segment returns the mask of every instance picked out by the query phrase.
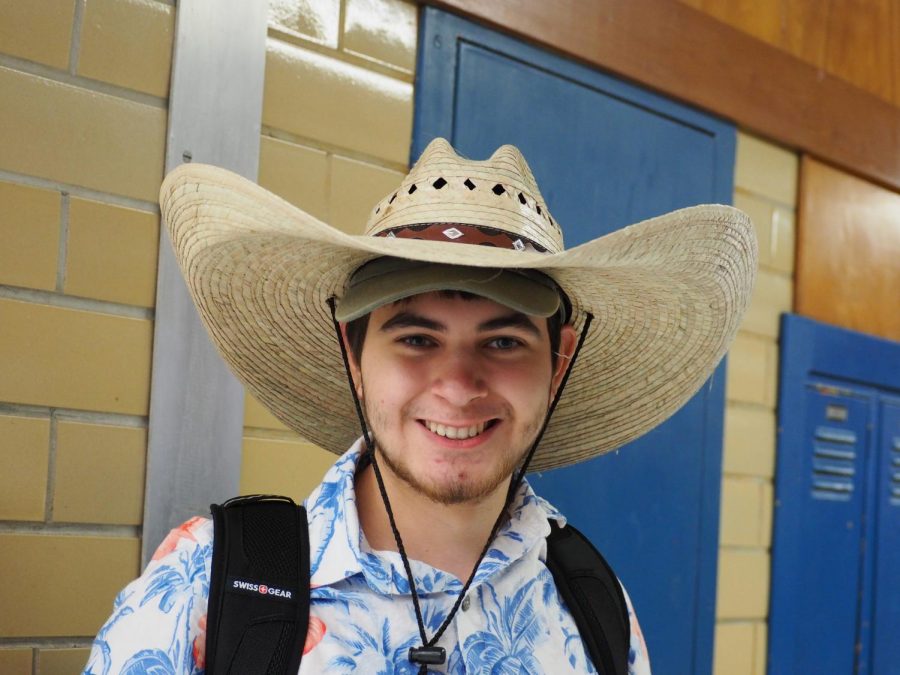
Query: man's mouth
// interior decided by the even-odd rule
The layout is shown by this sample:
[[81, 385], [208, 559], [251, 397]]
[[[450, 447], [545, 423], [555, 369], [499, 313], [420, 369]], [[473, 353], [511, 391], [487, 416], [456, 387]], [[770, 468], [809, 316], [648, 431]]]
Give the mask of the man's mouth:
[[428, 420], [421, 421], [424, 426], [437, 435], [450, 439], [461, 440], [472, 438], [481, 434], [496, 423], [497, 419], [493, 419], [468, 426], [454, 426], [435, 422]]

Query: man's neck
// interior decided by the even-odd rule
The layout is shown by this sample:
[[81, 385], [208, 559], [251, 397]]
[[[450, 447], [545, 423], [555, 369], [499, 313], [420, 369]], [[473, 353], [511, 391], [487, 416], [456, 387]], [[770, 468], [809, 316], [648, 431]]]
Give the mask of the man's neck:
[[[450, 505], [438, 503], [419, 492], [397, 477], [383, 463], [379, 464], [397, 527], [400, 533], [407, 556], [452, 574], [464, 582], [472, 572], [505, 501], [508, 483], [502, 485], [489, 496], [479, 502]], [[356, 502], [360, 525], [372, 550], [398, 551], [373, 468], [369, 464], [356, 478]]]

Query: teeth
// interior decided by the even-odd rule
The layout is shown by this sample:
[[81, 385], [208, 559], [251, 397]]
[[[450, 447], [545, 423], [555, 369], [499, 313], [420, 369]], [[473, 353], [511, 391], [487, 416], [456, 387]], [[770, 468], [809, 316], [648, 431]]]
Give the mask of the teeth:
[[473, 437], [481, 434], [484, 430], [486, 423], [481, 423], [466, 427], [457, 427], [426, 421], [425, 424], [428, 429], [436, 434], [447, 438], [460, 440]]

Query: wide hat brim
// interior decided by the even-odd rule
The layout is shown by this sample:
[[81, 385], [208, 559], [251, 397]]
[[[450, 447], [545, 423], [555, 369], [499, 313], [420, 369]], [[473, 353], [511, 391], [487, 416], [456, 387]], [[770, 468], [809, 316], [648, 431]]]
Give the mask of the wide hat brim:
[[756, 270], [756, 240], [749, 217], [734, 208], [714, 204], [692, 207], [642, 222], [554, 255], [446, 242], [348, 235], [322, 222], [238, 175], [212, 166], [186, 163], [167, 175], [160, 192], [162, 215], [193, 299], [215, 346], [246, 388], [281, 421], [304, 438], [339, 455], [361, 434], [328, 304], [329, 297], [340, 298], [353, 271], [376, 256], [391, 256], [438, 263], [483, 267], [536, 269], [552, 277], [571, 299], [575, 329], [580, 331], [587, 311], [595, 317], [561, 399], [529, 468], [536, 471], [572, 464], [618, 448], [660, 424], [682, 406], [708, 378], [728, 348], [749, 301]]

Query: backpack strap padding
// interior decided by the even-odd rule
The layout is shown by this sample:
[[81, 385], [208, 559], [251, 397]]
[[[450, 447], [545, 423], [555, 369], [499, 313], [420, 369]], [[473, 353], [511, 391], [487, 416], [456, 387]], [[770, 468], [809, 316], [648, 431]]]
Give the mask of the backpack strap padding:
[[221, 505], [211, 505], [214, 524], [213, 558], [207, 619], [206, 675], [279, 675], [298, 672], [306, 637], [309, 617], [309, 548], [306, 510], [288, 498], [257, 495], [232, 499]]
[[562, 528], [551, 518], [551, 533], [547, 539], [547, 566], [553, 576], [558, 591], [574, 619], [586, 649], [597, 670], [606, 675], [627, 675], [630, 644], [630, 621], [624, 593], [618, 579], [609, 564], [584, 535], [571, 525]]

